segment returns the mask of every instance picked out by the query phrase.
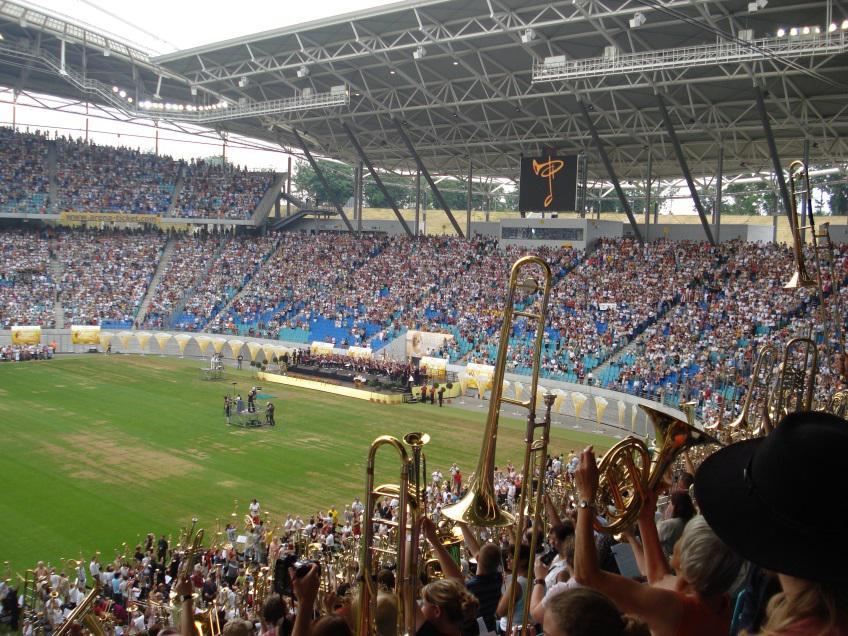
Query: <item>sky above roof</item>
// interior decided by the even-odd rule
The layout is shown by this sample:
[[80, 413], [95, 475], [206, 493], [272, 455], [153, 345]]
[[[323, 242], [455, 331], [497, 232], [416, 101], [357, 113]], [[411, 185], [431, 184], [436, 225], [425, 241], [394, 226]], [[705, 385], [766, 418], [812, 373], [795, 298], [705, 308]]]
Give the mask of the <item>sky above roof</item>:
[[26, 4], [45, 9], [49, 12], [106, 32], [154, 53], [161, 54], [208, 44], [233, 38], [387, 4], [387, 0], [324, 0], [320, 2], [298, 2], [291, 0], [280, 2], [269, 2], [265, 0], [241, 0], [236, 4], [219, 0], [147, 0], [143, 2], [128, 2], [124, 0], [35, 0]]

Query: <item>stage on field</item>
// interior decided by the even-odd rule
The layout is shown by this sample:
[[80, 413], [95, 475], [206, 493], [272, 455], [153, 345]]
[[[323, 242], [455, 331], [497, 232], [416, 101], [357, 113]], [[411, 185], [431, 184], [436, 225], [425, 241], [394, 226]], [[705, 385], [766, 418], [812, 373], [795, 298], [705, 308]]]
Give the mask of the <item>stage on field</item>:
[[267, 382], [310, 389], [358, 399], [387, 404], [399, 404], [404, 403], [406, 394], [402, 393], [388, 393], [378, 392], [352, 386], [327, 382], [295, 376], [291, 374], [285, 375], [257, 372], [257, 379]]

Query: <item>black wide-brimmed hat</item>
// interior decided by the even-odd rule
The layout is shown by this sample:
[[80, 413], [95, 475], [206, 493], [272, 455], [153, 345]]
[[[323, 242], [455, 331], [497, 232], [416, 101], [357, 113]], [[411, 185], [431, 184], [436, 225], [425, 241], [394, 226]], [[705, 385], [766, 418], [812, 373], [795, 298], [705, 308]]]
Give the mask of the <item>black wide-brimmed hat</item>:
[[695, 494], [700, 510], [715, 533], [741, 556], [769, 570], [804, 579], [828, 583], [843, 583], [848, 575], [848, 550], [845, 545], [844, 519], [848, 518], [848, 498], [844, 492], [848, 451], [848, 421], [825, 412], [796, 412], [785, 417], [768, 437], [739, 442], [715, 452], [703, 462], [695, 477]]

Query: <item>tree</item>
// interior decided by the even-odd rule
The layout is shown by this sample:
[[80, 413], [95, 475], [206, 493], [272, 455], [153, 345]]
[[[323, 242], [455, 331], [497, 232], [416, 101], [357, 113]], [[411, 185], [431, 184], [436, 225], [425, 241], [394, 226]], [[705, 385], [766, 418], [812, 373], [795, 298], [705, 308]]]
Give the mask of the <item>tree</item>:
[[829, 196], [830, 215], [848, 216], [848, 183], [842, 182], [837, 174], [837, 179], [830, 180], [818, 186]]
[[725, 201], [724, 212], [728, 214], [751, 215], [763, 215], [767, 213], [766, 192], [763, 188], [763, 183], [734, 183], [728, 186], [724, 191], [723, 198], [726, 197]]
[[[383, 179], [384, 186], [400, 209], [414, 207], [414, 189], [411, 184], [396, 184], [388, 183]], [[364, 183], [363, 190], [366, 207], [383, 208], [387, 208], [391, 207], [389, 200], [383, 194], [379, 187], [372, 181]]]
[[336, 203], [343, 206], [353, 195], [353, 172], [352, 167], [323, 160], [317, 160], [318, 164], [330, 186], [332, 194], [325, 189], [323, 184], [309, 163], [299, 163], [293, 181], [295, 188], [305, 196], [315, 199], [317, 203], [326, 205]]

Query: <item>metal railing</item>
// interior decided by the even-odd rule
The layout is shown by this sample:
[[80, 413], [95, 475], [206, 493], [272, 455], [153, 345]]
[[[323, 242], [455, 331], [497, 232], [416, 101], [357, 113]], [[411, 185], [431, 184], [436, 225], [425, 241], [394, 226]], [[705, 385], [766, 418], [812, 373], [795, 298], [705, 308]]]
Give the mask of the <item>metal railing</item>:
[[608, 56], [572, 60], [559, 58], [534, 63], [532, 69], [532, 82], [538, 82], [580, 79], [617, 74], [637, 73], [702, 66], [711, 66], [720, 64], [764, 60], [775, 57], [794, 58], [843, 53], [848, 49], [848, 33], [840, 31], [833, 33], [825, 33], [757, 39], [749, 41], [725, 41], [719, 43], [635, 53], [618, 53]]

